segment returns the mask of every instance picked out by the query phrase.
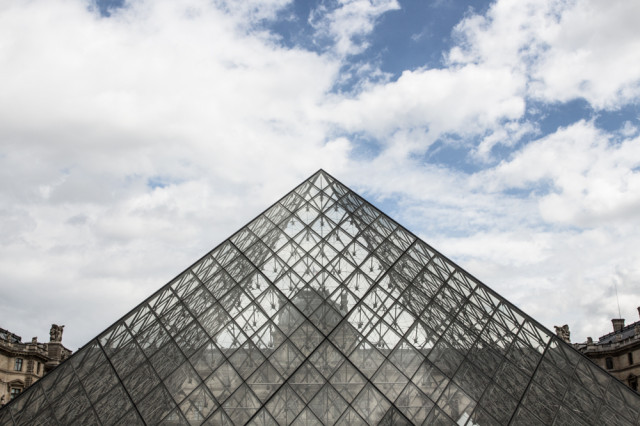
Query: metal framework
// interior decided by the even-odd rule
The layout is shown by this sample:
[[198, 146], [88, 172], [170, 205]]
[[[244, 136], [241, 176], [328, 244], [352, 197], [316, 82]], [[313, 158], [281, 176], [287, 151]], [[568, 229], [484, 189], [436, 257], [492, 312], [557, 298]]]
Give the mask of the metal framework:
[[556, 336], [325, 172], [320, 170], [93, 340], [0, 411], [0, 425], [78, 425], [350, 424], [509, 425], [640, 425], [640, 396], [617, 381]]

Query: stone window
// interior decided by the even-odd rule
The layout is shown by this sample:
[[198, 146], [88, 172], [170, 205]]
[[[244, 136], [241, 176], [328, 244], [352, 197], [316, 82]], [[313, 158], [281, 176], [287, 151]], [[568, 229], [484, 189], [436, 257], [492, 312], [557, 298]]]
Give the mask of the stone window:
[[634, 353], [630, 352], [628, 354], [628, 359], [629, 365], [633, 365], [633, 354]]
[[23, 359], [21, 358], [16, 358], [15, 361], [14, 370], [17, 371], [22, 371]]
[[12, 399], [19, 395], [20, 394], [22, 390], [21, 388], [13, 387], [12, 387], [10, 391], [10, 399]]
[[611, 357], [607, 357], [605, 360], [606, 368], [609, 369], [613, 369], [613, 359]]

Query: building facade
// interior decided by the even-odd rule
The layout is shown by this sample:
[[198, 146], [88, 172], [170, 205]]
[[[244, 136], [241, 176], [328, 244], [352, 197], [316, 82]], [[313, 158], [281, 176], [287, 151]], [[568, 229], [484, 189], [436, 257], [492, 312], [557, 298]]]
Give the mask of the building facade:
[[0, 405], [3, 405], [18, 395], [26, 388], [38, 380], [71, 355], [71, 351], [62, 345], [62, 326], [52, 325], [50, 333], [50, 339], [48, 343], [38, 342], [37, 337], [32, 338], [31, 342], [23, 343], [21, 337], [7, 330], [0, 328]]
[[[577, 349], [602, 368], [624, 383], [632, 389], [638, 392], [638, 380], [640, 376], [640, 320], [625, 326], [625, 319], [612, 319], [613, 328], [612, 332], [602, 336], [595, 342], [589, 337], [585, 343], [573, 345]], [[640, 306], [638, 309], [640, 315]]]

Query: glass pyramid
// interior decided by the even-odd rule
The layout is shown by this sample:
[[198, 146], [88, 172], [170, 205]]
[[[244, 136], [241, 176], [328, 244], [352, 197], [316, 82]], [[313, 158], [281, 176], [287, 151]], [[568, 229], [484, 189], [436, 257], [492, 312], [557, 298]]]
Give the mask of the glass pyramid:
[[525, 314], [326, 173], [320, 170], [93, 340], [0, 411], [0, 424], [29, 425], [54, 424], [102, 425], [379, 424], [476, 425], [640, 425], [640, 397]]

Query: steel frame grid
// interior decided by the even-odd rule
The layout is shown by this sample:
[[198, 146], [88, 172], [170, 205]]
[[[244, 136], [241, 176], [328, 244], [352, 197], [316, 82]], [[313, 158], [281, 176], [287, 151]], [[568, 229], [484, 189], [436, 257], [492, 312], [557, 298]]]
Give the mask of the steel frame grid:
[[[541, 389], [543, 393], [548, 391], [538, 382], [543, 379], [538, 379], [538, 367], [544, 362], [557, 367], [552, 367], [561, 372], [560, 366], [553, 359], [552, 345], [554, 345], [553, 351], [564, 351], [565, 363], [573, 368], [569, 374], [562, 373], [567, 378], [569, 385], [566, 385], [561, 398], [555, 400], [556, 410], [553, 412], [551, 419], [545, 422], [537, 419], [540, 424], [551, 424], [558, 421], [567, 422], [566, 397], [580, 391], [586, 398], [591, 398], [589, 402], [600, 402], [595, 412], [591, 412], [595, 416], [588, 418], [586, 421], [593, 420], [602, 415], [611, 413], [612, 410], [603, 402], [605, 398], [611, 398], [615, 391], [619, 400], [606, 401], [612, 404], [618, 403], [618, 408], [622, 405], [624, 408], [626, 402], [627, 410], [617, 410], [627, 414], [623, 414], [624, 417], [618, 416], [621, 423], [627, 421], [628, 424], [634, 421], [639, 424], [638, 411], [632, 404], [637, 402], [637, 395], [603, 373], [603, 370], [585, 363], [586, 358], [574, 352], [572, 348], [560, 341], [533, 319], [520, 311], [499, 295], [372, 206], [325, 172], [320, 170], [199, 260], [193, 265], [153, 294], [112, 326], [110, 327], [82, 348], [62, 365], [79, 356], [83, 358], [77, 362], [79, 366], [89, 354], [83, 354], [93, 344], [95, 346], [96, 344], [108, 362], [108, 371], [115, 376], [130, 400], [130, 403], [133, 407], [122, 416], [124, 423], [132, 420], [126, 417], [132, 413], [138, 416], [138, 421], [144, 422], [134, 398], [128, 391], [128, 387], [123, 382], [130, 378], [128, 375], [121, 377], [108, 354], [107, 350], [99, 340], [123, 324], [126, 332], [129, 333], [130, 342], [110, 355], [115, 356], [132, 345], [143, 355], [139, 365], [152, 366], [150, 360], [156, 354], [172, 343], [182, 355], [181, 366], [188, 365], [193, 372], [196, 368], [191, 364], [191, 353], [188, 357], [176, 340], [178, 334], [170, 331], [150, 304], [153, 299], [167, 289], [169, 294], [176, 299], [175, 305], [170, 308], [177, 310], [179, 305], [191, 318], [182, 326], [183, 331], [195, 323], [196, 327], [203, 330], [200, 322], [201, 314], [197, 315], [190, 311], [190, 306], [184, 301], [195, 291], [205, 291], [217, 303], [236, 288], [249, 297], [249, 303], [253, 304], [262, 315], [266, 315], [267, 321], [277, 328], [275, 318], [279, 317], [275, 312], [270, 317], [260, 304], [255, 302], [261, 294], [265, 294], [270, 287], [272, 291], [285, 297], [286, 302], [278, 312], [282, 312], [289, 303], [304, 319], [298, 327], [300, 330], [305, 323], [309, 321], [314, 313], [327, 304], [331, 295], [345, 289], [350, 277], [354, 276], [360, 270], [360, 266], [365, 265], [367, 260], [373, 259], [375, 253], [398, 250], [393, 253], [390, 264], [383, 264], [386, 267], [382, 274], [378, 274], [364, 294], [356, 295], [356, 303], [343, 315], [342, 318], [325, 333], [317, 331], [320, 335], [324, 334], [323, 339], [317, 343], [315, 349], [307, 354], [297, 367], [287, 378], [284, 379], [277, 390], [272, 391], [268, 399], [261, 404], [247, 420], [259, 424], [260, 418], [264, 423], [270, 416], [264, 409], [280, 390], [289, 384], [289, 379], [315, 355], [317, 350], [327, 344], [340, 354], [340, 351], [330, 338], [332, 333], [344, 324], [350, 316], [359, 306], [366, 306], [365, 300], [378, 287], [387, 295], [385, 300], [394, 300], [387, 306], [402, 306], [403, 299], [411, 297], [410, 289], [415, 289], [416, 284], [412, 282], [413, 278], [423, 273], [429, 272], [432, 276], [439, 275], [436, 270], [428, 270], [431, 264], [440, 263], [440, 266], [449, 271], [443, 281], [441, 276], [439, 285], [432, 298], [425, 294], [427, 300], [420, 313], [412, 312], [410, 303], [404, 309], [414, 317], [414, 324], [405, 331], [399, 334], [401, 336], [399, 342], [404, 342], [411, 347], [409, 336], [418, 322], [415, 318], [420, 318], [435, 307], [442, 305], [444, 300], [450, 300], [449, 310], [444, 307], [438, 308], [449, 315], [444, 317], [449, 321], [441, 332], [436, 334], [437, 338], [427, 352], [416, 348], [417, 353], [424, 357], [421, 366], [429, 363], [432, 368], [437, 368], [428, 357], [435, 353], [434, 350], [441, 342], [450, 346], [457, 341], [448, 335], [450, 329], [452, 334], [462, 335], [471, 333], [471, 339], [454, 369], [449, 374], [440, 373], [447, 378], [446, 388], [441, 389], [441, 393], [432, 401], [431, 412], [428, 415], [425, 424], [436, 418], [445, 421], [448, 420], [452, 425], [455, 419], [448, 418], [445, 410], [452, 415], [444, 398], [445, 392], [454, 386], [457, 387], [453, 390], [455, 396], [461, 391], [469, 400], [468, 406], [472, 407], [468, 416], [468, 424], [481, 424], [476, 421], [502, 424], [520, 424], [522, 422], [521, 413], [531, 416], [531, 411], [537, 414], [535, 407], [528, 409], [530, 395], [534, 395], [528, 391], [534, 385]], [[251, 271], [244, 275], [253, 276], [260, 276], [261, 267], [270, 258], [280, 258], [278, 253], [286, 244], [295, 244], [294, 237], [312, 229], [312, 225], [317, 224], [319, 216], [321, 221], [329, 202], [324, 203], [323, 195], [326, 188], [333, 187], [341, 195], [333, 197], [333, 204], [328, 207], [330, 208], [342, 201], [345, 204], [340, 206], [346, 212], [339, 218], [342, 221], [335, 223], [335, 228], [325, 236], [322, 234], [320, 240], [306, 252], [311, 252], [316, 247], [326, 243], [330, 244], [330, 236], [333, 231], [338, 229], [340, 224], [345, 222], [345, 217], [349, 217], [351, 224], [354, 217], [365, 226], [359, 227], [348, 245], [335, 249], [334, 260], [341, 257], [348, 263], [350, 258], [344, 254], [349, 253], [349, 245], [353, 242], [355, 249], [357, 237], [365, 238], [365, 231], [370, 230], [376, 235], [378, 229], [382, 238], [378, 243], [366, 243], [372, 247], [360, 264], [356, 263], [348, 277], [342, 278], [340, 272], [336, 281], [339, 283], [331, 294], [324, 295], [317, 293], [310, 283], [313, 279], [307, 280], [299, 276], [299, 283], [304, 283], [297, 293], [301, 293], [305, 289], [324, 301], [311, 314], [307, 315], [296, 306], [291, 299], [286, 299], [286, 295], [274, 284], [281, 277], [277, 276], [273, 283], [264, 275], [267, 283], [264, 291], [252, 298], [250, 292], [244, 292], [241, 286], [246, 276], [236, 280], [232, 273], [230, 276], [236, 282], [223, 293], [214, 295], [194, 270], [208, 257], [213, 262], [218, 263], [214, 254], [230, 247], [235, 253], [232, 258], [220, 263], [221, 270], [226, 271], [228, 266], [240, 257], [247, 262]], [[495, 381], [501, 378], [495, 375], [504, 367], [513, 365], [518, 368], [518, 364], [512, 364], [520, 359], [516, 355], [511, 355], [515, 360], [508, 357], [518, 341], [523, 348], [528, 348], [538, 353], [533, 371], [529, 371], [527, 384], [516, 404], [499, 423], [485, 409], [492, 409], [491, 406], [485, 406], [485, 396], [496, 389], [508, 395], [509, 390], [504, 388], [506, 386]], [[489, 348], [500, 348], [500, 341], [493, 341], [491, 337], [483, 340], [484, 332], [491, 327], [494, 328], [494, 338], [500, 338], [500, 329], [504, 332], [510, 328], [509, 324], [517, 324], [517, 327], [509, 332], [511, 338], [499, 352], [488, 349], [498, 356], [498, 364], [495, 367], [492, 377], [487, 377], [488, 383], [476, 399], [464, 394], [464, 390], [459, 383], [458, 372], [468, 361], [472, 367], [476, 361], [470, 358], [472, 348], [476, 347], [481, 342]], [[419, 271], [414, 273], [412, 278], [405, 276], [404, 280], [410, 282], [395, 295], [388, 293], [380, 286], [385, 277], [388, 278], [392, 272], [404, 277], [403, 270], [396, 270], [400, 260], [407, 256], [408, 251], [419, 243], [432, 253], [427, 262], [419, 265]], [[412, 422], [402, 414], [395, 406], [396, 397], [388, 399], [386, 394], [376, 386], [372, 379], [378, 375], [383, 366], [390, 362], [389, 358], [399, 346], [400, 343], [388, 349], [387, 353], [379, 353], [383, 360], [370, 375], [370, 379], [360, 371], [359, 374], [367, 380], [358, 394], [348, 401], [346, 407], [338, 415], [346, 416], [347, 413], [355, 413], [356, 417], [363, 413], [358, 413], [357, 407], [352, 405], [366, 389], [374, 389], [388, 404], [389, 410], [380, 421], [388, 421], [391, 417], [395, 421]], [[62, 379], [51, 373], [52, 380], [43, 379], [32, 387], [35, 390], [26, 392], [0, 412], [0, 421], [9, 416], [13, 416], [14, 411], [18, 416], [16, 424], [23, 424], [21, 414], [27, 415], [30, 413], [21, 413], [11, 407], [26, 405], [31, 402], [29, 399], [36, 398], [37, 389], [40, 390], [39, 398], [49, 402], [41, 405], [42, 410], [32, 413], [39, 420], [44, 418], [43, 410], [49, 410], [49, 414], [62, 402], [53, 397], [53, 401], [48, 401], [48, 395], [43, 386], [48, 382], [54, 380], [56, 383], [49, 384], [50, 390], [57, 386], [64, 386], [64, 383], [59, 385]], [[269, 244], [263, 243], [268, 250], [267, 260], [263, 258], [263, 264], [255, 264], [248, 256], [245, 256], [245, 251], [257, 242], [262, 242], [262, 237], [278, 228], [287, 241], [277, 249], [271, 250]], [[169, 339], [154, 352], [148, 355], [138, 340], [139, 335], [157, 324]], [[100, 404], [118, 388], [115, 383], [112, 388], [106, 391], [93, 403], [83, 382], [84, 379], [76, 373], [75, 367], [70, 364], [70, 372], [67, 375], [73, 374], [73, 379], [78, 383], [76, 386], [89, 404], [95, 421], [100, 421], [93, 404]], [[175, 413], [183, 421], [187, 421], [178, 407], [185, 403], [197, 391], [198, 388], [204, 386], [205, 380], [196, 375], [194, 377], [202, 379], [200, 384], [190, 391], [180, 401], [173, 402], [172, 409], [164, 413], [157, 420], [166, 421]], [[472, 306], [472, 309], [478, 309], [483, 319], [483, 323], [479, 329], [470, 327], [461, 319], [467, 306]], [[147, 322], [139, 329], [133, 333], [125, 321], [146, 307], [148, 317], [156, 321]], [[529, 326], [534, 333], [537, 333], [540, 340], [546, 334], [547, 340], [541, 352], [529, 343], [528, 339], [520, 338], [521, 333], [525, 333], [525, 326]], [[241, 349], [237, 348], [227, 353], [216, 345], [215, 336], [208, 335], [205, 330], [206, 342], [193, 349], [193, 352], [204, 348], [205, 344], [212, 344], [224, 358], [222, 365]], [[453, 286], [449, 286], [449, 282], [455, 274], [476, 285], [465, 295]], [[295, 217], [304, 224], [297, 234], [289, 235], [280, 226]], [[145, 399], [157, 389], [164, 392], [172, 402], [173, 397], [167, 389], [167, 385], [153, 367], [151, 367], [152, 374], [155, 374], [160, 383], [145, 396], [140, 397], [140, 400]], [[305, 205], [315, 209], [318, 214], [316, 218], [306, 223], [296, 214]], [[252, 231], [251, 225], [262, 218], [274, 226], [261, 236]], [[489, 299], [495, 299], [493, 310], [487, 313], [486, 306], [476, 304], [472, 298], [482, 292]], [[299, 420], [304, 416], [315, 416], [310, 404], [317, 395], [315, 394], [303, 405], [296, 417]], [[410, 388], [413, 379], [417, 375], [417, 369], [409, 378], [402, 372], [398, 371], [405, 380], [405, 387], [397, 392], [397, 398]], [[234, 243], [234, 238], [242, 232], [249, 232], [251, 239], [248, 244], [239, 244], [239, 247]], [[219, 308], [227, 315], [228, 324], [236, 324], [242, 312], [240, 310], [232, 316], [220, 305]], [[180, 280], [185, 276], [192, 275], [195, 284], [185, 284], [187, 289], [182, 288], [178, 291]], [[393, 325], [385, 321], [386, 315], [381, 314], [373, 328], [383, 323], [389, 330], [393, 330]], [[209, 412], [210, 419], [219, 412], [224, 414], [221, 409], [226, 400], [216, 401], [218, 408]], [[392, 241], [392, 236], [396, 236], [396, 231], [401, 232], [409, 237], [410, 243], [401, 239]], [[315, 278], [324, 272], [331, 275], [332, 271], [327, 270], [330, 263], [323, 265], [316, 274]], [[343, 360], [341, 362], [343, 364], [349, 360], [349, 353], [355, 353], [358, 347], [350, 349], [349, 353], [342, 353]], [[580, 367], [591, 372], [591, 382], [585, 382], [586, 373], [578, 371]], [[250, 374], [255, 374], [262, 366], [267, 364], [269, 356], [264, 356], [261, 364]], [[244, 386], [246, 389], [249, 389], [244, 379], [242, 384], [226, 399], [227, 401]], [[326, 180], [329, 184], [319, 189], [315, 184], [320, 179]], [[84, 419], [81, 412], [75, 418], [69, 418], [67, 421], [72, 423]], [[248, 336], [246, 336], [246, 342], [249, 342], [258, 333], [260, 327]], [[292, 337], [295, 331], [291, 332], [291, 335], [286, 337], [277, 348], [282, 347]], [[509, 315], [506, 318], [500, 314], [500, 308], [504, 307]], [[320, 204], [311, 204], [320, 193]], [[289, 273], [297, 274], [290, 264], [288, 269]], [[329, 386], [329, 381], [333, 376], [326, 378], [324, 386]], [[236, 367], [231, 363], [228, 363], [237, 375]], [[598, 379], [609, 381], [601, 384], [596, 383]], [[313, 196], [306, 198], [310, 191], [315, 190]], [[450, 299], [441, 299], [439, 303], [437, 297], [444, 296]], [[349, 363], [358, 371], [360, 369], [352, 362]], [[387, 257], [379, 255], [375, 258], [379, 260]], [[368, 338], [363, 335], [360, 336], [363, 342]], [[217, 370], [214, 370], [207, 377], [212, 377]], [[592, 386], [589, 389], [582, 391], [582, 387]], [[573, 361], [568, 359], [568, 354], [572, 354]], [[523, 420], [532, 422], [535, 417]], [[514, 319], [514, 315], [520, 316], [520, 320]], [[282, 259], [284, 265], [287, 265], [287, 260]], [[64, 393], [64, 389], [58, 390], [58, 393]], [[54, 423], [58, 421], [54, 417], [51, 420]], [[167, 373], [166, 378], [175, 373]], [[396, 244], [406, 245], [398, 248]], [[282, 207], [278, 213], [276, 207]], [[599, 392], [602, 394], [599, 396], [593, 394]], [[339, 366], [335, 368], [336, 371], [342, 367]], [[327, 197], [330, 200], [332, 197], [329, 194]], [[444, 294], [449, 289], [450, 294]], [[519, 370], [522, 375], [525, 371]], [[372, 348], [376, 352], [375, 345]], [[303, 254], [305, 250], [301, 247]], [[550, 393], [548, 396], [554, 398]], [[360, 211], [362, 216], [357, 214]], [[325, 377], [320, 373], [320, 377]], [[585, 417], [580, 420], [585, 421]], [[277, 350], [275, 347], [273, 353]]]

